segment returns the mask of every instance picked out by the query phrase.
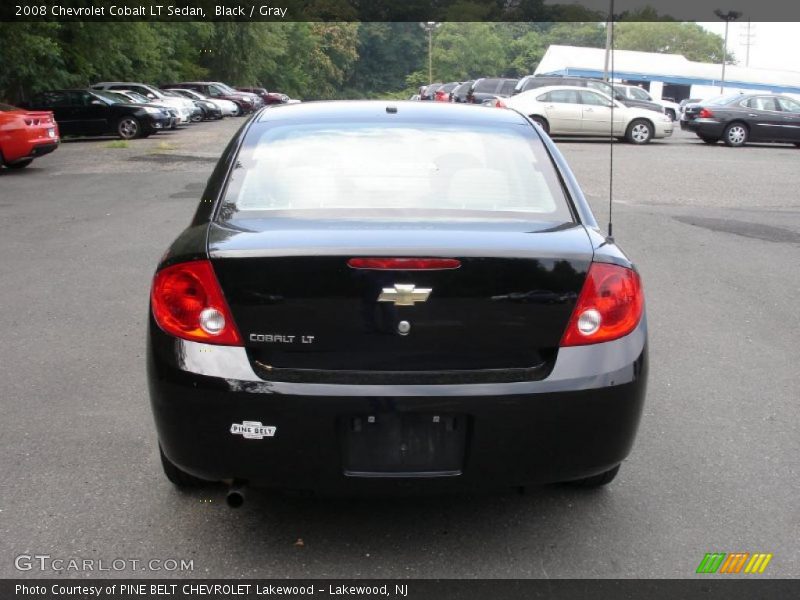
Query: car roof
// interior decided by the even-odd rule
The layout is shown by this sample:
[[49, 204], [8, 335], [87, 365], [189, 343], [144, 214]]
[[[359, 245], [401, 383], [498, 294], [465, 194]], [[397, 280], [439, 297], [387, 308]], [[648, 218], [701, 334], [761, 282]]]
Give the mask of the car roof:
[[100, 82], [93, 84], [93, 86], [108, 85], [138, 85], [150, 87], [158, 89], [157, 87], [151, 84], [146, 83], [142, 82], [122, 81], [108, 81], [106, 82]]
[[581, 86], [561, 85], [552, 85], [529, 89], [521, 93], [523, 94], [534, 93], [539, 94], [550, 91], [557, 90], [571, 90], [583, 92], [592, 91], [605, 95], [602, 91]]
[[[333, 120], [362, 120], [379, 122], [384, 120], [409, 122], [452, 123], [465, 123], [481, 125], [502, 124], [528, 124], [520, 114], [513, 111], [493, 110], [477, 105], [468, 104], [423, 102], [406, 100], [391, 101], [381, 100], [336, 100], [334, 101], [316, 101], [275, 106], [263, 109], [255, 121], [261, 123], [272, 122], [303, 123]], [[388, 112], [393, 107], [397, 112]]]

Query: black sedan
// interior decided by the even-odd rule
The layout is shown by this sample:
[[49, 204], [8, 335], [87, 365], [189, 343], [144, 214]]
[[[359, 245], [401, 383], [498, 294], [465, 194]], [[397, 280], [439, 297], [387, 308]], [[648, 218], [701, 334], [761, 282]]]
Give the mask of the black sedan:
[[73, 90], [55, 90], [43, 92], [35, 96], [27, 105], [31, 109], [52, 111], [63, 135], [94, 135], [115, 134], [124, 139], [145, 137], [170, 127], [171, 118], [165, 109], [154, 105], [129, 103], [115, 95], [101, 91], [75, 89]]
[[727, 146], [738, 147], [750, 142], [792, 143], [800, 148], [800, 102], [788, 96], [782, 95], [760, 93], [727, 95], [695, 104], [687, 104], [684, 111], [685, 128], [694, 132], [706, 143], [714, 144], [721, 139]]
[[345, 494], [513, 486], [568, 481], [588, 486], [610, 483], [632, 446], [643, 406], [647, 375], [647, 330], [640, 276], [622, 250], [602, 234], [572, 173], [551, 139], [520, 113], [446, 103], [317, 102], [258, 111], [229, 144], [209, 180], [192, 221], [162, 257], [152, 281], [147, 357], [150, 394], [165, 474], [179, 487], [211, 480], [231, 483], [228, 504], [241, 505], [245, 484]]

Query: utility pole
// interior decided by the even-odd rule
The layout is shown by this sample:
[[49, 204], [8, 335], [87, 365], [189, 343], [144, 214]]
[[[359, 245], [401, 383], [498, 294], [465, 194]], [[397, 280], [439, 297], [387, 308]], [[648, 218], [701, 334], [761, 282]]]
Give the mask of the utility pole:
[[728, 11], [727, 13], [723, 13], [720, 9], [716, 9], [714, 13], [717, 17], [725, 21], [725, 29], [723, 49], [722, 68], [722, 73], [720, 85], [720, 94], [724, 94], [725, 73], [727, 58], [727, 47], [729, 23], [736, 20], [743, 14], [737, 11]]
[[436, 22], [421, 22], [419, 24], [421, 28], [427, 32], [428, 36], [428, 46], [429, 80], [429, 84], [433, 83], [432, 70], [432, 37], [433, 31], [440, 27], [442, 23]]
[[756, 31], [749, 19], [746, 24], [746, 30], [740, 33], [740, 42], [745, 45], [746, 51], [746, 57], [745, 66], [749, 68], [749, 59], [751, 46], [753, 45], [753, 41], [756, 36]]

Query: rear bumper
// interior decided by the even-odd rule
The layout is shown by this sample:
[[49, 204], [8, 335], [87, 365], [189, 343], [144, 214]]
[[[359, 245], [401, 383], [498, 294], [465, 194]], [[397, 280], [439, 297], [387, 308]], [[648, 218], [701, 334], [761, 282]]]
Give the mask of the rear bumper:
[[[243, 349], [200, 344], [169, 338], [151, 320], [148, 353], [148, 373], [151, 401], [160, 442], [167, 457], [185, 471], [209, 480], [243, 479], [257, 486], [351, 494], [356, 493], [413, 490], [438, 491], [548, 483], [580, 478], [600, 473], [620, 463], [632, 448], [645, 396], [647, 375], [646, 321], [627, 337], [606, 344], [562, 349], [550, 377], [541, 381], [493, 384], [427, 385], [358, 385], [278, 383], [261, 380], [253, 373]], [[356, 477], [345, 474], [342, 424], [351, 418], [404, 413], [438, 416], [459, 415], [465, 417], [467, 429], [463, 461], [457, 475], [430, 477]], [[232, 425], [249, 421], [276, 428], [274, 436], [251, 440], [230, 432]]]
[[722, 136], [725, 128], [724, 123], [711, 119], [698, 118], [687, 122], [686, 127], [687, 129], [692, 131], [699, 135], [718, 138]]

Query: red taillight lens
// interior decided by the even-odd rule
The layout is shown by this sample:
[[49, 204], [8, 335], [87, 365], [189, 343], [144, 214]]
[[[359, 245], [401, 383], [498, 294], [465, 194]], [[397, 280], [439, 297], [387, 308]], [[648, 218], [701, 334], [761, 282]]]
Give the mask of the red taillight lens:
[[700, 118], [712, 118], [714, 117], [714, 113], [710, 110], [706, 108], [703, 108], [699, 111], [698, 116]]
[[500, 99], [499, 98], [496, 100], [495, 107], [500, 108], [507, 108], [506, 104]]
[[436, 270], [455, 269], [460, 267], [460, 262], [458, 259], [446, 258], [352, 258], [348, 260], [348, 267], [359, 269], [388, 270]]
[[638, 325], [643, 309], [643, 294], [639, 276], [634, 270], [616, 265], [601, 263], [592, 263], [566, 330], [561, 341], [561, 347], [593, 344], [615, 340], [628, 334]]
[[151, 304], [154, 318], [161, 329], [167, 333], [187, 340], [224, 345], [241, 345], [241, 339], [219, 285], [210, 262], [206, 260], [198, 260], [174, 265], [163, 269], [156, 273], [151, 292]]

